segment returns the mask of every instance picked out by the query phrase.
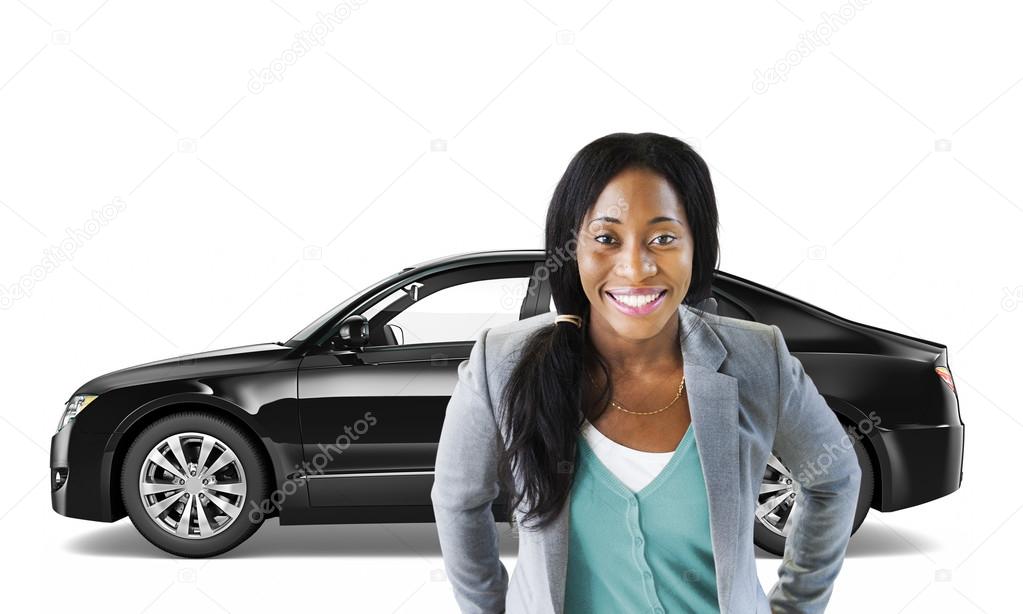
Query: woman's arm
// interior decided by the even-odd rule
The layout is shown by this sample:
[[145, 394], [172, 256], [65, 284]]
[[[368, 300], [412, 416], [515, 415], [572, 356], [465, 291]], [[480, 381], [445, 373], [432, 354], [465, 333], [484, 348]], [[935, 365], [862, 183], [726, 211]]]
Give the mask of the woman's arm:
[[457, 603], [463, 613], [496, 614], [504, 611], [508, 579], [507, 570], [499, 558], [497, 529], [491, 506], [499, 494], [497, 463], [501, 443], [489, 392], [485, 359], [485, 341], [488, 328], [477, 335], [469, 359], [458, 365], [458, 380], [447, 407], [435, 461], [435, 475], [431, 496], [446, 573], [453, 587]]
[[774, 448], [792, 474], [797, 486], [796, 506], [787, 523], [794, 523], [786, 542], [778, 581], [768, 594], [773, 613], [795, 613], [804, 614], [824, 612], [843, 561], [850, 536], [858, 496], [861, 473], [850, 438], [798, 359], [790, 353], [779, 328], [772, 324], [779, 362], [779, 421], [775, 437]]

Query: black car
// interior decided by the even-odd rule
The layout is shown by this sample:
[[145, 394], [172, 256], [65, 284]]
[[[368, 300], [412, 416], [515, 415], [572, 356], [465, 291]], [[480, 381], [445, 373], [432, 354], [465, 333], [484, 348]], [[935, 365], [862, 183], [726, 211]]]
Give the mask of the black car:
[[[543, 250], [475, 252], [430, 261], [402, 270], [348, 299], [287, 340], [200, 353], [136, 366], [106, 374], [81, 386], [68, 402], [51, 443], [52, 507], [59, 515], [113, 523], [127, 514], [144, 537], [169, 553], [193, 557], [213, 556], [240, 544], [268, 517], [278, 516], [281, 524], [433, 522], [431, 492], [435, 456], [447, 403], [457, 381], [457, 365], [468, 357], [478, 331], [553, 310]], [[777, 325], [854, 442], [863, 476], [854, 532], [871, 507], [885, 513], [926, 502], [958, 490], [962, 477], [964, 427], [944, 345], [850, 321], [777, 291], [723, 272], [717, 272], [712, 297], [699, 306], [723, 316]], [[792, 508], [792, 478], [782, 459], [772, 457], [764, 474], [755, 530], [756, 545], [781, 555]], [[505, 519], [507, 496], [503, 491], [492, 507], [496, 517]]]

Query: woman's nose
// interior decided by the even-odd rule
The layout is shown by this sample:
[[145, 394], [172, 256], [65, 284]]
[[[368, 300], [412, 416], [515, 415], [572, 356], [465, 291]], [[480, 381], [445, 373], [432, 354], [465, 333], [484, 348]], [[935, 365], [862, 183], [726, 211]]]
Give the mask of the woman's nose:
[[624, 278], [629, 279], [641, 280], [656, 273], [656, 264], [644, 245], [627, 249], [623, 249], [616, 264], [616, 274]]

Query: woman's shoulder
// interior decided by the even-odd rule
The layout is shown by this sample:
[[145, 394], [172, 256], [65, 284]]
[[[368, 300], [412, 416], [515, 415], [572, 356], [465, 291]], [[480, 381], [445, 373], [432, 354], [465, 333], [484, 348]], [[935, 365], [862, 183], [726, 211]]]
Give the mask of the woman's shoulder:
[[485, 344], [485, 355], [487, 364], [494, 367], [512, 362], [513, 358], [518, 355], [528, 337], [542, 327], [553, 325], [555, 313], [545, 312], [520, 320], [498, 325], [488, 328], [482, 336], [478, 336]]
[[724, 334], [734, 336], [736, 335], [751, 334], [763, 336], [772, 334], [771, 325], [764, 323], [732, 317], [725, 316], [709, 311], [704, 311], [697, 309], [693, 309], [693, 312], [697, 314], [706, 322], [714, 328], [716, 333], [720, 331]]
[[512, 351], [537, 330], [544, 327], [553, 325], [555, 314], [551, 312], [545, 312], [527, 318], [491, 327], [486, 336], [486, 342], [489, 354], [498, 355], [504, 355]]
[[775, 326], [765, 323], [724, 316], [708, 312], [699, 312], [700, 317], [712, 330], [727, 352], [727, 361], [731, 370], [757, 371], [764, 368], [765, 364], [773, 365], [777, 359], [777, 347], [775, 335]]
[[509, 339], [523, 338], [538, 329], [553, 324], [555, 313], [548, 311], [530, 317], [491, 327], [488, 336], [488, 343], [495, 341], [503, 341]]
[[697, 308], [688, 308], [692, 313], [696, 315], [714, 331], [723, 342], [730, 341], [749, 342], [751, 338], [757, 338], [769, 341], [773, 346], [773, 326], [769, 324], [738, 318], [720, 315], [713, 310], [704, 310]]

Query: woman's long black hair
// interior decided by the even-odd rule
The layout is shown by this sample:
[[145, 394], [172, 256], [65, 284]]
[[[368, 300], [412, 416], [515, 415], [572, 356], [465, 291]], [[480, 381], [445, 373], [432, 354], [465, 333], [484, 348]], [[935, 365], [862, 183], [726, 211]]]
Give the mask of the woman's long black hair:
[[[515, 509], [524, 501], [528, 502], [521, 525], [539, 529], [550, 523], [565, 504], [574, 478], [576, 439], [584, 418], [593, 420], [603, 412], [613, 394], [608, 367], [594, 349], [588, 334], [589, 302], [581, 284], [574, 248], [584, 217], [610, 180], [626, 169], [641, 168], [656, 172], [672, 185], [685, 210], [694, 243], [692, 278], [683, 304], [693, 305], [710, 296], [713, 272], [718, 263], [718, 212], [707, 163], [687, 144], [679, 139], [655, 133], [614, 133], [590, 142], [573, 157], [554, 191], [546, 216], [545, 243], [547, 272], [558, 313], [582, 316], [582, 329], [570, 323], [541, 327], [526, 340], [502, 394], [504, 431], [509, 439], [501, 456], [499, 474], [511, 498], [508, 508], [508, 522], [515, 524]], [[582, 378], [586, 368], [602, 368], [606, 383], [594, 408], [582, 408]], [[514, 471], [522, 476], [523, 490], [519, 492], [511, 478]]]

